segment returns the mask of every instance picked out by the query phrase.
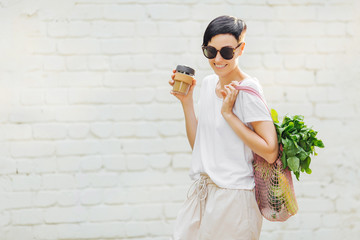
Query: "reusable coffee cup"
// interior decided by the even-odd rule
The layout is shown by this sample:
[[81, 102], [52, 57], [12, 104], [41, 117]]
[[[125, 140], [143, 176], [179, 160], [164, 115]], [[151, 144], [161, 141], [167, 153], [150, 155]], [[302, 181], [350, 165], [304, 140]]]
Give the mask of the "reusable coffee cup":
[[183, 95], [187, 95], [188, 92], [193, 81], [193, 77], [195, 74], [195, 70], [187, 66], [183, 65], [177, 65], [174, 79], [173, 92]]

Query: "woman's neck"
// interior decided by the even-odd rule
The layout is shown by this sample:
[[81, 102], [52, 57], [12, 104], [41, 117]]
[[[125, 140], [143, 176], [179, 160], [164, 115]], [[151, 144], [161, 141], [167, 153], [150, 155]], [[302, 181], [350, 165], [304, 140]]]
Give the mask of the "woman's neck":
[[237, 81], [240, 82], [246, 78], [250, 76], [240, 70], [241, 69], [237, 68], [235, 70], [224, 76], [219, 76], [219, 87], [222, 89], [224, 89], [224, 86], [229, 84], [233, 81]]

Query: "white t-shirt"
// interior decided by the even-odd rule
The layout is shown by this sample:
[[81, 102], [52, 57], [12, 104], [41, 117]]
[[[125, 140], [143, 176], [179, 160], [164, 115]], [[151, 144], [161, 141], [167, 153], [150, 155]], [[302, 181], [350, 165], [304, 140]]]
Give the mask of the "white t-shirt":
[[[220, 80], [216, 74], [205, 77], [203, 81], [200, 92], [199, 104], [198, 123], [195, 141], [192, 156], [192, 165], [190, 171], [190, 175], [191, 179], [195, 180], [199, 178], [201, 173], [206, 173], [218, 187], [233, 189], [253, 189], [255, 185], [254, 180], [252, 163], [253, 157], [252, 151], [236, 134], [223, 117], [221, 113], [221, 109], [223, 100], [216, 95], [215, 90], [217, 83]], [[243, 91], [239, 91], [233, 110], [234, 114], [251, 129], [250, 122], [259, 121], [272, 121], [269, 113], [263, 102], [257, 97]], [[248, 86], [253, 88], [263, 95], [261, 86], [256, 78], [246, 78], [241, 83], [242, 86]]]

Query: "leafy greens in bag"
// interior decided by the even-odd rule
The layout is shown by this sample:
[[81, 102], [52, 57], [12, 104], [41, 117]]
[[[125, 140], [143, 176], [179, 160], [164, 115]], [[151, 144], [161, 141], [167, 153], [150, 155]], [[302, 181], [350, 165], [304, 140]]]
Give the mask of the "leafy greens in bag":
[[310, 175], [312, 171], [310, 168], [311, 159], [310, 155], [318, 155], [315, 151], [315, 147], [324, 148], [324, 144], [320, 139], [316, 138], [317, 132], [310, 128], [305, 125], [304, 121], [304, 117], [300, 115], [296, 115], [292, 117], [285, 116], [281, 124], [279, 121], [277, 112], [272, 108], [271, 114], [277, 133], [278, 141], [281, 145], [283, 149], [281, 161], [282, 160], [284, 169], [288, 166], [291, 171], [293, 171], [298, 181], [300, 176], [300, 172], [305, 172]]

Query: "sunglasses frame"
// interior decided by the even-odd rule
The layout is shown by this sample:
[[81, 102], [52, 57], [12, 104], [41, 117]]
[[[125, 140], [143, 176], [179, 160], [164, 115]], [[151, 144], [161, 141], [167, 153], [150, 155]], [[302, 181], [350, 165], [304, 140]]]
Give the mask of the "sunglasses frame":
[[[206, 56], [204, 51], [206, 47], [210, 47], [208, 45], [206, 46], [202, 45], [202, 50], [205, 57], [209, 59], [213, 59], [216, 58], [218, 52], [219, 52], [222, 58], [226, 60], [231, 60], [233, 58], [235, 50], [239, 47], [240, 47], [243, 42], [241, 42], [234, 48], [227, 46], [222, 47], [220, 50], [219, 50], [214, 47], [210, 46], [211, 47], [215, 49], [216, 51], [216, 53], [214, 57], [210, 58]], [[232, 56], [232, 57], [228, 59], [224, 58], [222, 54], [221, 55], [221, 50], [224, 48], [228, 48], [233, 49]]]

